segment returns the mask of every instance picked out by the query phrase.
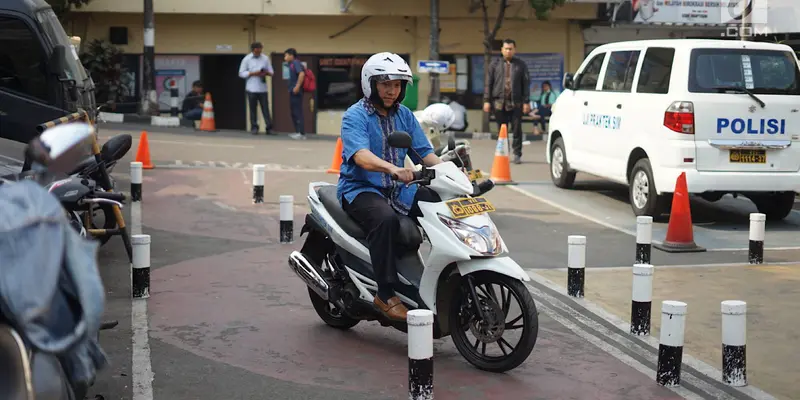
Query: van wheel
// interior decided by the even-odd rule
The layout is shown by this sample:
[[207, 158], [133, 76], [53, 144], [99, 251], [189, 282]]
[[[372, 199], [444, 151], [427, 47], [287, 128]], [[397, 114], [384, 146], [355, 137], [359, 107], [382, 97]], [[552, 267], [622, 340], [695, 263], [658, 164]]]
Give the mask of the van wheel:
[[795, 192], [780, 192], [782, 193], [766, 194], [759, 194], [752, 197], [751, 200], [756, 206], [759, 212], [765, 214], [768, 221], [777, 221], [782, 220], [790, 214], [793, 208], [795, 199]]
[[631, 172], [629, 180], [629, 197], [631, 206], [636, 216], [658, 216], [665, 212], [670, 203], [670, 196], [667, 194], [657, 195], [651, 165], [648, 158], [643, 158], [636, 162]]
[[559, 137], [552, 144], [550, 152], [551, 159], [550, 172], [551, 178], [555, 186], [567, 189], [572, 188], [576, 177], [576, 171], [569, 170], [563, 139]]

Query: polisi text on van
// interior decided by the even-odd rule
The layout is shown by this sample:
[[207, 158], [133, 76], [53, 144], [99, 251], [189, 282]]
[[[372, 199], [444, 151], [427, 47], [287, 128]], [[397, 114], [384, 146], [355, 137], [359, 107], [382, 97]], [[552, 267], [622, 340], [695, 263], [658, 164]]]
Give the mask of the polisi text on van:
[[724, 132], [731, 132], [735, 134], [770, 134], [772, 135], [777, 134], [784, 135], [786, 132], [786, 119], [768, 119], [736, 118], [732, 119], [726, 118], [717, 118], [717, 134], [721, 134]]

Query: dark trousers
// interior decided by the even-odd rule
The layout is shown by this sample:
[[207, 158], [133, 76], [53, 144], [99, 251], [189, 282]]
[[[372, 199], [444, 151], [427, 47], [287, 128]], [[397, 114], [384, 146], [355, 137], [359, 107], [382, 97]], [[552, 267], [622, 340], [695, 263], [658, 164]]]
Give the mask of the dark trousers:
[[249, 112], [251, 128], [252, 131], [257, 131], [259, 126], [257, 118], [257, 105], [260, 105], [264, 121], [266, 125], [266, 130], [271, 130], [272, 125], [269, 113], [268, 102], [268, 92], [259, 93], [247, 92], [249, 107]]
[[[392, 284], [398, 283], [396, 261], [401, 254], [398, 254], [398, 236], [400, 220], [403, 216], [395, 212], [385, 197], [371, 192], [364, 192], [356, 196], [352, 203], [343, 200], [343, 207], [347, 214], [357, 222], [367, 234], [367, 239], [371, 260], [379, 295], [389, 297], [393, 296]], [[439, 195], [427, 188], [421, 186], [416, 194], [409, 216], [413, 217], [415, 222], [417, 217], [422, 215], [417, 201], [434, 202], [440, 201]]]
[[551, 116], [551, 108], [546, 107], [542, 105], [538, 105], [538, 112], [537, 114], [542, 118], [538, 121], [543, 131], [546, 132], [546, 123], [545, 117], [547, 117]]
[[294, 126], [296, 132], [300, 133], [304, 133], [304, 128], [303, 103], [303, 92], [301, 91], [300, 93], [296, 94], [290, 92], [290, 106], [291, 116]]
[[513, 154], [517, 156], [522, 156], [522, 145], [523, 137], [521, 124], [522, 118], [522, 109], [520, 105], [510, 110], [495, 110], [495, 117], [499, 130], [502, 124], [507, 124], [507, 128], [512, 137], [512, 146]]

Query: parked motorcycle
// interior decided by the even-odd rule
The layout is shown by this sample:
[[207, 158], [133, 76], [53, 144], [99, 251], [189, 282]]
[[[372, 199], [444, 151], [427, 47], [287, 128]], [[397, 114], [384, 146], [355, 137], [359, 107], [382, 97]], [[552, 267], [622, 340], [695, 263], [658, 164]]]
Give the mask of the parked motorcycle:
[[[476, 196], [477, 188], [453, 162], [446, 162], [430, 167], [423, 167], [414, 173], [414, 181], [410, 183], [428, 187], [437, 193], [443, 201], [433, 203], [419, 202], [423, 216], [416, 220], [401, 215], [399, 237], [404, 250], [397, 263], [399, 284], [395, 285], [397, 295], [409, 309], [428, 309], [434, 312], [434, 338], [450, 336], [461, 355], [477, 368], [494, 372], [503, 372], [517, 367], [529, 356], [535, 345], [538, 333], [538, 313], [533, 299], [523, 282], [531, 280], [524, 271], [508, 254], [508, 249], [488, 214], [495, 209], [486, 198]], [[388, 320], [372, 303], [377, 289], [366, 240], [366, 233], [341, 208], [337, 195], [337, 185], [325, 182], [310, 182], [308, 197], [311, 213], [307, 214], [300, 235], [309, 233], [302, 249], [291, 253], [288, 262], [291, 269], [308, 287], [311, 302], [318, 315], [326, 324], [339, 329], [349, 329], [363, 320], [377, 320], [383, 325], [407, 332], [407, 323]], [[388, 138], [390, 147], [411, 149], [411, 136], [404, 132], [394, 132]], [[509, 345], [503, 334], [517, 329], [523, 330], [517, 346]], [[415, 221], [422, 227], [431, 247], [430, 253], [424, 257], [419, 250], [423, 237]], [[512, 298], [519, 305], [520, 315], [507, 321]], [[503, 355], [495, 357], [486, 354], [487, 345], [498, 346]], [[467, 332], [477, 339], [467, 339]], [[499, 285], [499, 294], [493, 289]]]
[[[464, 139], [455, 139], [455, 147], [447, 147], [448, 139], [453, 136], [446, 131], [450, 125], [452, 125], [456, 117], [454, 112], [447, 104], [441, 103], [435, 103], [430, 105], [423, 110], [415, 112], [414, 114], [434, 149], [434, 153], [445, 161], [459, 159], [461, 160], [465, 172], [473, 183], [477, 183], [478, 179], [483, 177], [482, 171], [474, 168], [471, 160], [470, 151], [470, 144], [468, 140]], [[493, 188], [493, 182], [486, 180], [480, 184], [487, 192]], [[414, 165], [408, 157], [406, 161], [406, 165]], [[454, 157], [457, 153], [458, 157]]]
[[92, 133], [90, 125], [77, 123], [50, 129], [31, 141], [25, 152], [33, 162], [32, 170], [1, 178], [0, 185], [0, 255], [0, 363], [0, 392], [6, 400], [79, 400], [84, 398], [99, 369], [106, 365], [107, 360], [98, 340], [105, 297], [96, 262], [97, 245], [78, 238], [68, 226], [60, 204], [40, 186], [48, 183], [57, 175], [70, 171], [80, 158], [83, 143]]
[[[127, 197], [122, 193], [103, 191], [94, 180], [75, 175], [68, 178], [55, 181], [44, 187], [58, 199], [69, 214], [71, 226], [84, 237], [90, 236], [86, 228], [87, 224], [90, 229], [94, 229], [92, 221], [87, 214], [96, 210], [109, 210], [104, 219], [105, 224], [103, 229], [114, 229], [116, 225], [112, 206], [115, 205], [121, 209]], [[99, 240], [101, 245], [106, 243], [112, 235], [91, 235]]]

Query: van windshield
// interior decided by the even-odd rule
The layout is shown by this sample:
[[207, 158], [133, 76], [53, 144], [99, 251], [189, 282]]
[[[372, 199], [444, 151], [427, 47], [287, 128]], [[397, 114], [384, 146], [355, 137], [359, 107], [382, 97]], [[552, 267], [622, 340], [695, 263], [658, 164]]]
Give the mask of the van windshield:
[[37, 18], [45, 34], [48, 38], [52, 45], [60, 44], [65, 46], [67, 50], [66, 68], [67, 68], [66, 74], [69, 79], [75, 79], [77, 86], [83, 86], [88, 77], [85, 70], [77, 57], [77, 50], [73, 48], [71, 43], [67, 35], [53, 10], [49, 8], [37, 12]]
[[743, 88], [754, 94], [771, 94], [800, 95], [800, 72], [794, 54], [788, 51], [744, 49], [716, 49], [694, 49], [691, 54], [690, 63], [689, 91], [695, 93], [722, 93], [724, 88]]

